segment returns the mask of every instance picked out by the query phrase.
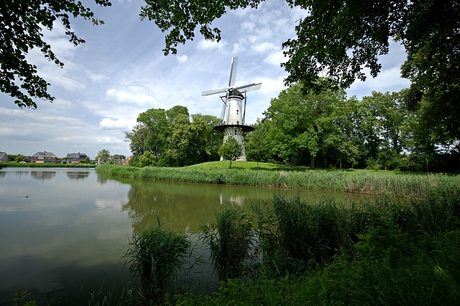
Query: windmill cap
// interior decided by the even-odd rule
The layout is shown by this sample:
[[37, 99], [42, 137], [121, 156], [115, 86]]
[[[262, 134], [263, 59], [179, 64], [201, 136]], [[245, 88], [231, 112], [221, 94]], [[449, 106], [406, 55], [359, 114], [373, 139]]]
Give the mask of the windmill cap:
[[243, 99], [244, 97], [244, 96], [240, 91], [236, 90], [230, 90], [229, 93], [229, 97], [235, 97], [235, 96], [240, 98]]

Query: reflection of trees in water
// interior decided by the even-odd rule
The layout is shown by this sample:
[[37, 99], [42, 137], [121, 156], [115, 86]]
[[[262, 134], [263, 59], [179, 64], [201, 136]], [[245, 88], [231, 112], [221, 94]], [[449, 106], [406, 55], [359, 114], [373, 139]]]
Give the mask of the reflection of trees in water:
[[227, 200], [238, 198], [237, 206], [244, 205], [244, 194], [232, 196], [231, 192], [226, 196], [222, 196], [226, 189], [216, 185], [209, 185], [169, 183], [154, 181], [156, 182], [141, 182], [131, 183], [131, 188], [128, 194], [128, 203], [123, 205], [122, 210], [127, 212], [132, 221], [135, 232], [139, 232], [144, 228], [150, 225], [156, 225], [157, 221], [157, 214], [164, 226], [181, 232], [187, 229], [194, 232], [201, 223], [214, 218], [215, 213], [219, 211], [225, 206], [233, 206], [232, 201]]
[[[172, 190], [164, 190], [157, 188], [136, 185], [132, 185], [128, 195], [128, 202], [122, 206], [122, 211], [127, 211], [129, 216], [132, 220], [133, 224], [133, 229], [138, 233], [144, 228], [157, 224], [157, 215], [160, 221], [165, 227], [185, 233], [186, 228], [196, 229], [198, 225], [207, 214], [209, 206], [204, 199], [196, 199], [180, 193], [176, 193]], [[215, 200], [218, 204], [218, 199]]]
[[183, 232], [187, 229], [195, 233], [199, 225], [209, 220], [215, 220], [215, 214], [225, 207], [238, 207], [245, 208], [248, 212], [252, 211], [250, 206], [261, 202], [272, 203], [275, 194], [287, 197], [299, 197], [307, 203], [316, 204], [325, 198], [331, 198], [338, 204], [344, 203], [348, 204], [354, 201], [359, 202], [370, 198], [367, 196], [339, 192], [317, 191], [302, 189], [292, 189], [286, 188], [282, 189], [259, 187], [196, 184], [178, 183], [155, 181], [147, 181], [124, 179], [115, 180], [132, 185], [128, 195], [128, 202], [122, 206], [122, 211], [127, 212], [132, 221], [134, 232], [139, 233], [143, 228], [157, 224], [157, 214], [164, 227]]
[[56, 174], [56, 172], [54, 171], [31, 171], [31, 175], [33, 178], [43, 180], [48, 179], [52, 179]]
[[1, 178], [5, 177], [6, 173], [7, 172], [0, 171], [0, 178]]
[[101, 185], [105, 185], [109, 179], [108, 177], [100, 174], [98, 174], [97, 177], [97, 182]]
[[72, 171], [70, 172], [66, 172], [66, 175], [71, 179], [83, 179], [88, 177], [89, 176], [89, 172], [82, 172], [76, 171]]

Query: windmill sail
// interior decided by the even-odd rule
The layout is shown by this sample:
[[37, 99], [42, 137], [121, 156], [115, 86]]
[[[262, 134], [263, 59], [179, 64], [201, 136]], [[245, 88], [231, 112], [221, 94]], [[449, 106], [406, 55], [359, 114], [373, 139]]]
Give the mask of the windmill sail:
[[228, 87], [230, 88], [234, 86], [236, 78], [237, 69], [238, 57], [234, 57], [233, 56], [232, 61], [230, 72]]
[[[247, 97], [245, 93], [257, 90], [261, 88], [261, 83], [253, 83], [239, 86], [235, 86], [236, 75], [237, 71], [238, 57], [233, 57], [230, 69], [230, 73], [229, 77], [228, 86], [224, 88], [203, 91], [201, 96], [207, 96], [217, 94], [219, 94], [223, 102], [221, 117], [222, 123], [213, 127], [214, 130], [223, 131], [224, 133], [224, 143], [230, 137], [235, 139], [243, 146], [243, 152], [238, 160], [246, 161], [246, 156], [244, 146], [244, 134], [255, 129], [253, 126], [245, 124], [246, 106]], [[222, 160], [225, 157], [221, 157]]]

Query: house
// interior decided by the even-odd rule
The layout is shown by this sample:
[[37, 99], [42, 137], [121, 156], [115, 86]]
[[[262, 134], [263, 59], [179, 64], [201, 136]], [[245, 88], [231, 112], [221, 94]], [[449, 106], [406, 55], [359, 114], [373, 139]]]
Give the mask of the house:
[[9, 160], [7, 153], [4, 152], [0, 152], [0, 162], [8, 162]]
[[38, 152], [34, 154], [31, 158], [32, 163], [56, 163], [57, 159], [57, 157], [51, 152], [43, 151], [45, 152]]
[[78, 164], [82, 161], [88, 158], [89, 160], [89, 158], [85, 153], [81, 153], [80, 152], [76, 153], [68, 153], [67, 156], [67, 163], [70, 164]]

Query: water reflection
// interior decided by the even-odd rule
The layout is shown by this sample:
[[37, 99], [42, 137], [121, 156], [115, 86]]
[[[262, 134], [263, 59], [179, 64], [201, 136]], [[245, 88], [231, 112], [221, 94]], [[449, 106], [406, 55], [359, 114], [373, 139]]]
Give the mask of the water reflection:
[[293, 189], [285, 188], [281, 189], [271, 188], [218, 185], [193, 184], [152, 181], [129, 180], [116, 178], [117, 181], [128, 183], [131, 187], [128, 193], [128, 202], [122, 205], [122, 212], [127, 212], [131, 220], [134, 231], [139, 234], [144, 228], [157, 223], [157, 215], [164, 226], [182, 232], [188, 231], [196, 232], [200, 224], [210, 219], [214, 219], [216, 213], [220, 211], [225, 207], [241, 207], [251, 212], [251, 205], [263, 202], [271, 203], [275, 195], [280, 195], [286, 197], [299, 197], [304, 201], [311, 203], [317, 203], [326, 198], [331, 198], [337, 203], [346, 203], [364, 201], [370, 197], [340, 192], [326, 192], [301, 189]]
[[55, 171], [31, 171], [31, 176], [36, 179], [43, 180], [47, 179], [51, 179], [55, 177], [56, 173]]
[[127, 283], [127, 267], [123, 268], [121, 257], [128, 244], [128, 239], [133, 231], [138, 233], [143, 229], [157, 222], [157, 215], [165, 227], [181, 232], [196, 233], [199, 225], [215, 217], [215, 213], [226, 207], [243, 207], [249, 211], [252, 203], [271, 202], [275, 194], [290, 197], [298, 196], [304, 201], [317, 203], [326, 197], [332, 197], [337, 203], [363, 200], [369, 197], [344, 193], [322, 192], [309, 190], [178, 183], [114, 178], [96, 174], [93, 169], [71, 169], [57, 168], [49, 169], [39, 168], [32, 171], [9, 169], [1, 170], [9, 174], [2, 177], [0, 185], [0, 244], [2, 248], [0, 255], [0, 306], [11, 302], [16, 290], [23, 288], [32, 289], [39, 294], [63, 287], [65, 292], [77, 292], [82, 286], [91, 291], [100, 289], [102, 281], [106, 280], [106, 287]]
[[76, 180], [80, 179], [84, 179], [88, 177], [89, 176], [89, 172], [77, 171], [70, 171], [66, 173], [67, 177], [69, 177], [71, 179], [76, 179]]

